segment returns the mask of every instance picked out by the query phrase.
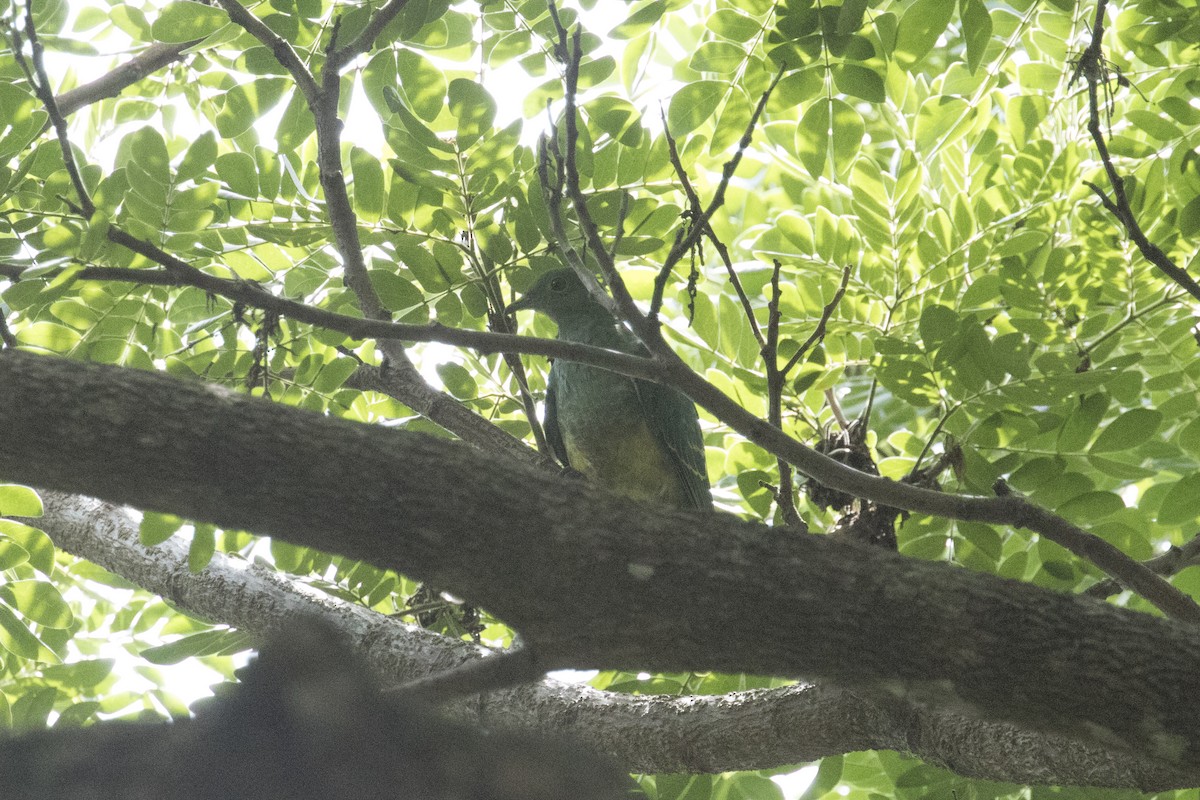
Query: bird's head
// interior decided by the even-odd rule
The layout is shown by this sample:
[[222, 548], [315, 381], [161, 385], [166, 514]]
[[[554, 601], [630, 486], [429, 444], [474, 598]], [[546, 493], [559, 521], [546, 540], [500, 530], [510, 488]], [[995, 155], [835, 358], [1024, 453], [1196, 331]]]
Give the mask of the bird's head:
[[591, 315], [597, 312], [607, 315], [602, 306], [594, 300], [576, 274], [570, 269], [564, 268], [550, 271], [541, 275], [519, 300], [515, 301], [505, 309], [509, 313], [520, 310], [533, 310], [543, 312], [561, 327], [562, 320], [584, 314]]

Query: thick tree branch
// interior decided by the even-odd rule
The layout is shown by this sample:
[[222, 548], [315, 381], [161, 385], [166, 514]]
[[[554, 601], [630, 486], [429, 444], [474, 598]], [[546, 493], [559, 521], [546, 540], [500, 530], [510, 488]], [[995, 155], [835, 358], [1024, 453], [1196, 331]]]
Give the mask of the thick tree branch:
[[[514, 728], [579, 741], [614, 758], [631, 771], [656, 773], [729, 771], [772, 767], [863, 749], [896, 749], [972, 777], [1021, 783], [1129, 787], [1145, 791], [1194, 785], [1200, 778], [1062, 738], [920, 709], [893, 699], [864, 697], [841, 690], [807, 685], [710, 697], [637, 696], [604, 692], [548, 680], [450, 705], [454, 717], [478, 724]], [[180, 536], [151, 548], [140, 543], [136, 523], [123, 509], [94, 499], [41, 490], [46, 516], [25, 521], [45, 529], [58, 547], [89, 560], [157, 594], [184, 611], [265, 637], [284, 630], [295, 619], [316, 618], [344, 633], [383, 686], [394, 686], [421, 676], [440, 674], [480, 658], [481, 648], [410, 626], [337, 598], [313, 591], [267, 569], [218, 553], [201, 573], [190, 572], [187, 543]]]
[[60, 113], [66, 117], [87, 106], [100, 100], [118, 96], [124, 89], [173, 62], [182, 59], [186, 51], [204, 40], [195, 40], [188, 42], [171, 44], [159, 43], [151, 45], [140, 53], [99, 78], [58, 95], [56, 101]]
[[[0, 418], [9, 434], [0, 443], [0, 477], [64, 491], [90, 493], [108, 499], [271, 535], [302, 546], [323, 548], [427, 580], [491, 610], [514, 626], [545, 667], [597, 667], [657, 671], [709, 670], [831, 679], [847, 687], [887, 690], [938, 707], [970, 708], [977, 715], [1104, 741], [1167, 763], [1194, 766], [1200, 759], [1200, 634], [1191, 626], [936, 563], [918, 562], [883, 551], [810, 536], [781, 536], [732, 518], [632, 505], [578, 482], [565, 482], [450, 441], [332, 419], [160, 375], [4, 351], [0, 353]], [[354, 475], [353, 481], [329, 482], [329, 474]], [[784, 626], [750, 624], [767, 619], [788, 620]]]
[[568, 744], [508, 733], [488, 734], [437, 718], [427, 709], [383, 697], [338, 632], [308, 620], [270, 639], [230, 691], [207, 702], [194, 717], [169, 723], [102, 723], [84, 728], [61, 725], [0, 741], [0, 792], [6, 799], [45, 798], [73, 800], [154, 798], [158, 800], [235, 800], [239, 798], [303, 800], [364, 800], [401, 797], [425, 800], [461, 800], [466, 797], [500, 800], [615, 800], [628, 795], [630, 779], [611, 764]]
[[[902, 487], [902, 498], [894, 498], [898, 484], [854, 470], [799, 444], [777, 427], [750, 414], [686, 366], [663, 341], [655, 323], [639, 311], [610, 263], [608, 269], [617, 306], [653, 355], [647, 363], [657, 365], [664, 375], [650, 378], [674, 385], [748, 438], [825, 485], [893, 507], [954, 518], [1016, 525], [1034, 530], [1092, 562], [1167, 613], [1200, 623], [1200, 607], [1164, 580], [1104, 540], [1018, 497], [988, 498], [956, 497], [914, 487]], [[367, 316], [377, 318], [377, 324], [392, 325], [366, 275], [355, 217], [349, 202], [336, 146], [339, 122], [336, 115], [339, 82], [335, 70], [326, 70], [317, 99], [318, 156], [335, 234], [350, 284]], [[425, 382], [402, 348], [384, 337], [381, 345], [395, 377], [388, 381], [397, 398], [468, 441], [487, 444], [506, 454], [524, 452], [527, 463], [535, 458], [522, 444]], [[35, 62], [30, 76], [55, 126], [66, 166], [76, 187], [83, 213], [90, 218], [95, 210], [74, 161], [65, 121], [58, 110], [41, 61], [41, 51], [30, 11], [25, 22]], [[576, 141], [574, 101], [580, 49], [577, 35], [571, 49], [567, 72], [568, 150], [566, 181], [582, 223], [587, 214], [573, 160]], [[110, 226], [107, 238], [151, 259], [195, 285], [219, 282], [153, 245]], [[273, 305], [287, 303], [255, 287], [247, 292]], [[621, 355], [598, 350], [596, 366]], [[565, 31], [554, 14], [563, 50], [567, 47]], [[726, 165], [728, 178], [737, 159]], [[749, 127], [741, 148], [748, 146]]]
[[[490, 352], [517, 352], [578, 361], [634, 377], [668, 384], [680, 389], [726, 424], [769, 452], [795, 465], [801, 472], [827, 486], [883, 505], [955, 519], [1003, 524], [1031, 529], [1091, 562], [1171, 615], [1200, 622], [1200, 607], [1153, 572], [1106, 541], [1018, 496], [988, 497], [948, 494], [900, 483], [852, 469], [799, 443], [779, 428], [752, 415], [698, 375], [668, 349], [665, 356], [649, 359], [564, 341], [449, 328], [435, 324], [423, 326], [347, 317], [275, 296], [254, 284], [210, 276], [148, 243], [110, 227], [109, 238], [165, 265], [183, 282], [242, 303], [347, 334], [351, 338], [402, 339], [412, 341], [435, 341]], [[486, 439], [480, 437], [494, 425], [479, 433], [469, 421], [478, 417], [457, 402], [430, 388], [416, 375], [400, 399], [438, 423], [452, 415], [466, 416], [460, 429], [470, 433], [461, 437], [474, 443], [483, 442], [530, 464], [539, 461], [537, 454], [505, 433]], [[413, 368], [407, 360], [377, 374], [381, 380], [404, 379]], [[409, 401], [421, 386], [428, 388], [424, 409]]]

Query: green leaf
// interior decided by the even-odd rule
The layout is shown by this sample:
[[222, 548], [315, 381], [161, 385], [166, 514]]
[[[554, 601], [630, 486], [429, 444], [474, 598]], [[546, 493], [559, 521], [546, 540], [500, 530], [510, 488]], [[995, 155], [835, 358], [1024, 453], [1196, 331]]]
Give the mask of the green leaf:
[[457, 133], [458, 147], [463, 151], [491, 129], [496, 115], [497, 107], [495, 101], [483, 86], [470, 80], [459, 78], [450, 82], [448, 89], [449, 107], [451, 112], [458, 121]]
[[278, 103], [289, 83], [285, 78], [259, 78], [248, 83], [239, 83], [225, 94], [223, 107], [216, 116], [215, 124], [220, 135], [227, 139], [235, 138], [251, 128], [255, 122]]
[[702, 80], [688, 84], [675, 93], [669, 104], [667, 113], [668, 127], [674, 137], [681, 137], [696, 129], [712, 116], [728, 88], [728, 84], [722, 81]]
[[1092, 491], [1078, 495], [1060, 506], [1055, 511], [1067, 519], [1083, 524], [1096, 522], [1112, 515], [1124, 509], [1125, 505], [1120, 496], [1112, 492], [1100, 491]]
[[37, 639], [25, 624], [13, 612], [8, 606], [0, 603], [0, 647], [17, 656], [29, 660], [34, 660], [38, 658], [41, 646]]
[[835, 83], [842, 92], [875, 103], [883, 102], [886, 98], [886, 91], [883, 79], [877, 72], [867, 67], [856, 64], [844, 63], [833, 66], [832, 71]]
[[16, 333], [16, 339], [21, 344], [61, 353], [68, 352], [78, 344], [81, 338], [79, 333], [63, 325], [47, 321], [40, 321], [22, 329]]
[[922, 309], [919, 325], [920, 335], [927, 351], [932, 352], [943, 342], [955, 334], [959, 328], [959, 318], [953, 309], [941, 305], [931, 304]]
[[969, 118], [970, 105], [960, 97], [942, 95], [930, 98], [921, 105], [914, 124], [914, 138], [917, 149], [923, 152], [931, 150], [937, 145], [945, 145], [957, 138], [963, 131], [960, 123]]
[[227, 14], [219, 8], [188, 0], [178, 0], [166, 7], [159, 15], [151, 27], [151, 33], [156, 40], [169, 43], [181, 43], [203, 38], [215, 32], [231, 22]]
[[1108, 410], [1111, 400], [1107, 393], [1097, 392], [1081, 398], [1077, 408], [1068, 415], [1058, 436], [1058, 449], [1062, 452], [1077, 452], [1082, 450], [1090, 439]]
[[144, 127], [127, 135], [121, 143], [121, 149], [127, 152], [129, 157], [144, 173], [148, 178], [164, 188], [170, 184], [170, 170], [168, 150], [160, 132], [151, 127]]
[[615, 27], [609, 33], [609, 37], [618, 40], [623, 40], [635, 38], [647, 30], [661, 18], [666, 9], [666, 0], [651, 0], [640, 6], [629, 15], [626, 20]]
[[1093, 453], [1111, 452], [1130, 449], [1148, 440], [1159, 428], [1163, 417], [1161, 413], [1153, 409], [1137, 408], [1125, 413], [1106, 426], [1088, 450]]
[[197, 574], [207, 566], [215, 552], [215, 526], [208, 524], [195, 524], [194, 533], [189, 547], [188, 560], [189, 573]]
[[729, 40], [737, 42], [745, 42], [756, 36], [762, 27], [760, 23], [735, 8], [722, 8], [709, 15], [705, 23], [707, 28], [717, 35]]
[[690, 68], [699, 72], [709, 72], [723, 75], [731, 74], [737, 70], [746, 58], [746, 53], [742, 48], [727, 42], [710, 41], [702, 44], [693, 54], [689, 64]]
[[88, 689], [94, 687], [108, 677], [112, 672], [116, 660], [109, 658], [101, 659], [88, 659], [66, 664], [53, 665], [43, 668], [41, 672], [43, 679], [68, 687], [78, 689]]
[[1160, 525], [1174, 526], [1188, 524], [1200, 516], [1200, 473], [1194, 473], [1177, 481], [1167, 492], [1158, 510], [1157, 520]]
[[1200, 457], [1200, 416], [1181, 429], [1178, 436], [1178, 443], [1180, 447], [1189, 453], [1194, 456]]
[[447, 88], [445, 76], [433, 63], [420, 54], [409, 50], [401, 50], [396, 53], [398, 82], [401, 90], [415, 113], [426, 122], [432, 122], [444, 108]]
[[955, 4], [949, 0], [916, 0], [907, 6], [899, 22], [895, 47], [893, 53], [897, 62], [902, 68], [911, 69], [933, 48], [939, 37], [946, 31], [953, 13]]
[[168, 644], [143, 649], [139, 654], [144, 659], [154, 664], [161, 665], [177, 664], [190, 658], [217, 653], [239, 640], [243, 638], [238, 632], [230, 630], [210, 630], [186, 636]]
[[173, 515], [154, 512], [144, 512], [139, 528], [139, 540], [144, 546], [152, 547], [168, 540], [184, 525], [183, 520]]
[[603, 96], [591, 101], [584, 108], [590, 120], [605, 133], [629, 147], [637, 147], [641, 141], [643, 133], [640, 114], [633, 104], [621, 98], [609, 96]]
[[0, 535], [0, 571], [8, 570], [25, 563], [29, 560], [29, 553], [22, 547], [16, 543]]
[[0, 516], [19, 517], [40, 517], [43, 513], [42, 501], [34, 489], [25, 486], [12, 484], [0, 484]]
[[11, 599], [11, 604], [26, 618], [36, 623], [52, 628], [64, 629], [69, 627], [74, 619], [70, 608], [55, 586], [48, 582], [37, 580], [19, 580], [4, 584], [0, 590]]
[[1017, 147], [1024, 147], [1032, 138], [1033, 134], [1048, 112], [1049, 108], [1048, 98], [1043, 96], [1022, 95], [1009, 99], [1006, 112], [1006, 117], [1013, 140]]
[[11, 520], [0, 519], [0, 533], [8, 537], [28, 554], [28, 562], [33, 568], [46, 575], [52, 574], [54, 570], [55, 550], [53, 543], [47, 535], [39, 529]]
[[455, 397], [461, 399], [471, 399], [475, 397], [478, 391], [475, 379], [467, 369], [460, 364], [449, 362], [437, 365], [437, 372], [447, 390]]
[[817, 101], [803, 115], [797, 128], [796, 151], [802, 162], [814, 178], [822, 177], [831, 155], [835, 175], [841, 175], [848, 171], [858, 153], [865, 130], [865, 124], [860, 114], [850, 105], [839, 99]]
[[354, 207], [359, 216], [369, 222], [377, 222], [381, 217], [385, 202], [384, 174], [378, 159], [360, 147], [352, 147], [350, 155], [351, 172], [353, 179], [352, 186]]
[[1183, 137], [1184, 133], [1178, 126], [1155, 113], [1144, 109], [1133, 109], [1125, 112], [1124, 116], [1137, 127], [1156, 139], [1163, 141], [1172, 141]]
[[359, 363], [351, 358], [338, 358], [323, 365], [313, 384], [313, 389], [326, 395], [340, 388], [345, 382], [359, 368]]
[[257, 166], [254, 159], [250, 154], [242, 152], [231, 152], [219, 155], [215, 161], [217, 175], [231, 191], [249, 198], [256, 198], [259, 193], [259, 185], [257, 171]]

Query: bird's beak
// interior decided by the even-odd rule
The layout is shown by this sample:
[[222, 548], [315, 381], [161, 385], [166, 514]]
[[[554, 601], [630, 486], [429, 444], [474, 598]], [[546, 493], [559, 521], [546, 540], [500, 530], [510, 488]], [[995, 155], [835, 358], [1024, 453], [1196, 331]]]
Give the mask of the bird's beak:
[[529, 302], [528, 297], [522, 297], [507, 306], [504, 310], [506, 315], [522, 310], [530, 310], [534, 308]]

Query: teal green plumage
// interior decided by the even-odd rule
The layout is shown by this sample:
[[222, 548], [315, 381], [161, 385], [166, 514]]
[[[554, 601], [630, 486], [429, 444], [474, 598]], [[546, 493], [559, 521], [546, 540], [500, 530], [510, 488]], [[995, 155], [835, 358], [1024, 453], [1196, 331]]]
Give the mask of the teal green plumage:
[[[628, 378], [602, 369], [560, 359], [553, 362], [548, 380], [545, 421], [546, 436], [558, 459], [610, 490], [635, 499], [659, 502], [683, 508], [712, 510], [712, 499], [706, 472], [702, 437], [694, 404], [678, 391], [652, 382]], [[545, 312], [559, 327], [557, 338], [644, 356], [644, 348], [587, 291], [577, 276], [568, 268], [543, 274], [521, 299], [509, 306], [509, 311], [529, 309]]]

